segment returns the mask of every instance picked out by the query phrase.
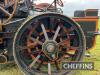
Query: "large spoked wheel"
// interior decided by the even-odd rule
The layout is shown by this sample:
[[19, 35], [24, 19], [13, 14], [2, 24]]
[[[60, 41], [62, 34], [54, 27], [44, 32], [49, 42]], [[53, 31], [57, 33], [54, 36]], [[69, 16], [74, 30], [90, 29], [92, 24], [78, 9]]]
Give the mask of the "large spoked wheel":
[[[1, 3], [0, 4], [0, 12], [2, 12], [1, 16], [2, 15], [5, 15], [7, 18], [3, 21], [2, 25], [4, 25], [9, 21], [10, 21], [13, 16], [14, 16], [17, 6], [18, 0], [5, 0]], [[4, 17], [0, 17], [2, 19]]]
[[28, 20], [20, 27], [16, 33], [14, 38], [13, 49], [14, 53], [14, 57], [19, 67], [23, 70], [26, 75], [32, 75], [36, 74], [43, 75], [47, 74], [50, 75], [66, 75], [66, 74], [71, 72], [72, 71], [63, 70], [62, 67], [62, 63], [65, 62], [77, 61], [81, 61], [84, 55], [85, 47], [85, 40], [83, 32], [79, 25], [78, 25], [73, 21], [67, 17], [63, 15], [55, 13], [45, 13], [34, 17], [29, 20]]

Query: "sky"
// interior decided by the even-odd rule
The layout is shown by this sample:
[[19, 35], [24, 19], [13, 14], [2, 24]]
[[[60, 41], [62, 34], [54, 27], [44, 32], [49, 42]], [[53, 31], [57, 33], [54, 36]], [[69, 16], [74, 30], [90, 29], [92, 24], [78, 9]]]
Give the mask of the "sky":
[[[62, 0], [64, 3], [64, 7], [62, 8], [64, 12], [64, 14], [68, 15], [69, 16], [73, 16], [75, 10], [80, 10], [93, 9], [100, 9], [100, 0]], [[44, 2], [48, 3], [52, 3], [54, 1], [52, 0], [38, 0], [35, 2], [40, 3], [44, 3]], [[100, 16], [100, 11], [99, 14]]]

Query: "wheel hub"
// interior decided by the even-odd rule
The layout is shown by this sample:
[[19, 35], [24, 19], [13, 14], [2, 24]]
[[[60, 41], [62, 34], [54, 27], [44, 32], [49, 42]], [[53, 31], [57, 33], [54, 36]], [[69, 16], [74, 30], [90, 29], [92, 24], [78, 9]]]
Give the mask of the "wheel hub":
[[45, 55], [50, 58], [54, 59], [57, 54], [59, 50], [59, 48], [57, 42], [52, 40], [48, 40], [50, 41], [47, 41], [43, 44], [42, 49]]
[[43, 44], [43, 50], [44, 50], [49, 53], [53, 53], [57, 52], [58, 47], [57, 42], [50, 40], [52, 41], [48, 41]]
[[53, 46], [52, 43], [49, 43], [46, 48], [48, 52], [54, 52], [55, 48], [54, 44]]

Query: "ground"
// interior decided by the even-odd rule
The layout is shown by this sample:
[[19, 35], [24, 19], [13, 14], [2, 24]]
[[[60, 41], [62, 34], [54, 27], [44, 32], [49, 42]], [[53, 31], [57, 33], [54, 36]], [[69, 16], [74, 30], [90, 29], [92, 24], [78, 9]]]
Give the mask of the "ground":
[[[91, 56], [92, 57], [86, 57], [85, 56], [84, 61], [90, 62], [88, 61], [93, 62], [94, 62], [94, 70], [90, 71], [75, 71], [75, 74], [73, 75], [100, 75], [100, 37], [99, 35], [96, 39], [96, 45], [95, 49], [90, 50]], [[22, 75], [22, 74], [16, 65], [17, 64], [7, 64], [5, 65], [0, 65], [0, 75]]]
[[100, 36], [97, 37], [96, 45], [95, 49], [93, 49], [89, 52], [91, 52], [91, 57], [86, 57], [85, 56], [84, 61], [90, 62], [88, 61], [93, 62], [94, 62], [94, 70], [90, 71], [78, 71], [77, 73], [77, 70], [75, 75], [100, 75]]

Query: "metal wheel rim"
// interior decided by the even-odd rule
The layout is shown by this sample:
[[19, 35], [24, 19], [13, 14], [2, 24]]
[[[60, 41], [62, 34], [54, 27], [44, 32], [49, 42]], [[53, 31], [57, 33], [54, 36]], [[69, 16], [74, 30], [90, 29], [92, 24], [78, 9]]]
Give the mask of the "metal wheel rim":
[[[39, 17], [42, 16], [42, 17], [49, 14], [49, 16], [53, 15], [54, 16], [60, 15], [60, 17], [62, 17], [66, 19], [66, 18], [74, 24], [77, 26], [75, 27], [78, 27], [80, 32], [78, 33], [82, 33], [79, 35], [82, 37], [81, 41], [83, 42], [81, 43], [83, 47], [81, 48], [84, 50], [80, 51], [83, 53], [79, 53], [81, 54], [77, 56], [77, 61], [80, 61], [82, 58], [84, 54], [85, 47], [85, 40], [84, 35], [80, 27], [70, 19], [69, 18], [64, 16], [60, 14], [50, 13], [44, 13], [46, 14], [42, 14], [35, 17], [30, 20], [31, 21], [33, 21], [31, 20]], [[14, 55], [16, 61], [20, 68], [27, 74], [28, 73], [30, 75], [35, 73], [33, 73], [34, 71], [29, 69], [25, 64], [24, 63], [22, 67], [22, 64], [19, 63], [23, 63], [23, 61], [18, 61], [20, 60], [17, 54], [16, 55], [16, 51], [15, 44], [17, 43], [15, 43], [17, 39], [18, 37], [19, 39], [20, 34], [19, 36], [17, 35], [23, 31], [20, 32], [20, 30], [23, 30], [23, 28], [25, 25], [23, 23], [22, 27], [19, 28], [18, 31], [15, 36], [13, 45]], [[23, 67], [27, 67], [26, 69], [23, 69]], [[69, 72], [68, 70], [66, 73]], [[82, 41], [83, 39], [84, 41]], [[27, 25], [27, 22], [26, 23]], [[26, 28], [27, 28], [27, 27], [26, 26]]]

